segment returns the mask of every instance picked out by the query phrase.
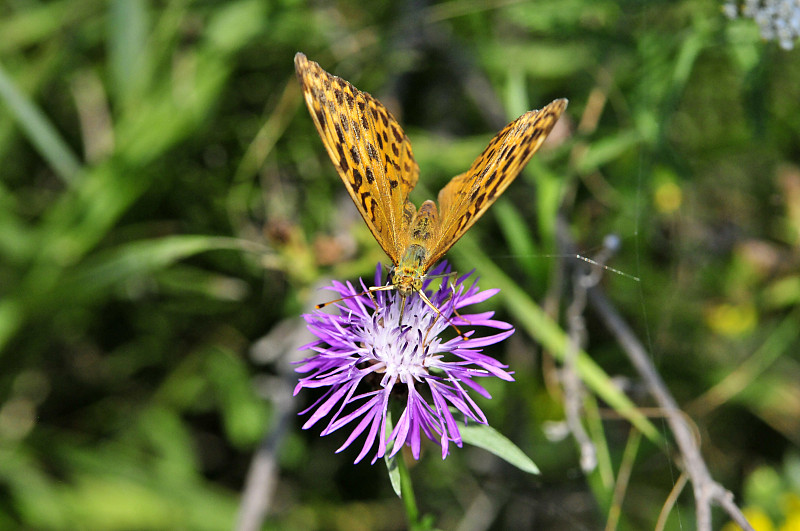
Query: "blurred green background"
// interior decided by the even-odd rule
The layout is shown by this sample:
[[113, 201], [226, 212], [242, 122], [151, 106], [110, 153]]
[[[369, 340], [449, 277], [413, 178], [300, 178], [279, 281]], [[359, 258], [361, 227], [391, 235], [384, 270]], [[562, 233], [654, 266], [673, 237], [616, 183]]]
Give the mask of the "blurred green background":
[[[423, 175], [412, 199], [418, 204], [467, 167], [501, 126], [526, 111], [563, 96], [571, 103], [552, 139], [501, 199], [448, 256], [460, 272], [477, 267], [483, 288], [514, 286], [484, 305], [519, 329], [512, 339], [488, 351], [515, 370], [515, 384], [490, 383], [493, 400], [478, 400], [492, 424], [532, 457], [544, 473], [529, 477], [475, 448], [455, 449], [445, 462], [432, 444], [411, 471], [421, 509], [441, 529], [600, 529], [610, 519], [621, 529], [651, 529], [680, 472], [668, 430], [656, 411], [646, 410], [663, 441], [643, 440], [605, 404], [586, 395], [587, 422], [602, 463], [588, 478], [581, 472], [574, 440], [557, 436], [565, 418], [555, 362], [526, 305], [541, 304], [557, 320], [570, 300], [563, 267], [575, 265], [555, 242], [555, 217], [561, 210], [583, 255], [593, 257], [608, 233], [620, 236], [623, 248], [609, 264], [629, 276], [606, 272], [603, 288], [642, 339], [674, 395], [694, 421], [711, 472], [750, 512], [776, 528], [800, 517], [800, 273], [800, 54], [761, 40], [753, 21], [726, 18], [718, 1], [611, 2], [600, 0], [389, 2], [62, 0], [9, 0], [0, 5], [0, 529], [227, 529], [233, 527], [252, 454], [288, 413], [289, 424], [279, 440], [277, 482], [263, 529], [404, 529], [403, 504], [393, 495], [382, 464], [352, 464], [357, 448], [334, 455], [346, 434], [319, 438], [319, 425], [306, 433], [294, 413], [312, 403], [310, 392], [289, 401], [295, 347], [305, 341], [301, 313], [330, 297], [320, 282], [369, 276], [383, 256], [347, 196], [303, 105], [291, 62], [297, 50], [382, 100], [402, 122]], [[587, 353], [642, 407], [653, 406], [619, 347], [589, 310]], [[693, 497], [687, 486], [667, 521], [667, 529], [693, 529]]]

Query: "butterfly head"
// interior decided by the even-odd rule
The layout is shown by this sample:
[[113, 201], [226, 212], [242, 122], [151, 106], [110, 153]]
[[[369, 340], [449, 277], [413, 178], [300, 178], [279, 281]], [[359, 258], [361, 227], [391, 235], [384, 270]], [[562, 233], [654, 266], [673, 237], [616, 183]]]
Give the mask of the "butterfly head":
[[[418, 263], [401, 261], [401, 263], [394, 266], [390, 272], [389, 278], [390, 284], [381, 288], [384, 289], [396, 289], [400, 295], [401, 301], [401, 305], [399, 321], [402, 324], [407, 298], [415, 292], [428, 307], [432, 309], [437, 315], [437, 319], [442, 316], [440, 309], [430, 300], [423, 290], [423, 285], [426, 275], [426, 270]], [[468, 337], [462, 333], [460, 329], [453, 323], [450, 317], [444, 316], [444, 318], [455, 330], [462, 339], [466, 341]]]
[[390, 273], [390, 282], [404, 298], [409, 295], [415, 292], [421, 292], [426, 270], [423, 265], [427, 256], [427, 252], [425, 248], [418, 244], [412, 244], [407, 247], [399, 262], [395, 264]]
[[422, 290], [424, 274], [421, 268], [410, 265], [406, 265], [403, 262], [393, 267], [390, 273], [390, 283], [399, 293], [401, 300], [399, 322], [402, 323], [405, 311], [407, 298], [417, 292], [424, 302], [438, 313], [440, 312], [430, 301]]
[[423, 283], [424, 275], [419, 267], [411, 267], [400, 264], [392, 269], [390, 276], [390, 282], [398, 291], [403, 298], [413, 293], [421, 291]]

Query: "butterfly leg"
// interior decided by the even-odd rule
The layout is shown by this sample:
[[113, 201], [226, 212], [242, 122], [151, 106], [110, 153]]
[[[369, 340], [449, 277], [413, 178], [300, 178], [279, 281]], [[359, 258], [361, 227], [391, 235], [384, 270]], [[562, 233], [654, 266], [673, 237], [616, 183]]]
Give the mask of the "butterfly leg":
[[[469, 320], [462, 316], [455, 307], [453, 304], [453, 312], [459, 319], [465, 323], [472, 324]], [[456, 289], [452, 277], [456, 276], [456, 272], [452, 272], [449, 274], [450, 278], [450, 287], [454, 295]]]
[[[455, 286], [454, 279], [457, 278], [458, 273], [455, 270], [450, 272], [439, 275], [428, 275], [427, 278], [434, 278], [438, 277], [443, 278], [448, 278], [448, 282], [450, 286], [452, 294], [448, 300], [452, 299], [455, 293], [456, 288]], [[470, 324], [469, 320], [465, 319], [457, 310], [454, 305], [452, 308], [455, 315], [464, 322]]]
[[407, 297], [404, 293], [400, 293], [401, 301], [401, 306], [399, 318], [398, 325], [402, 327], [402, 322], [403, 320], [406, 303]]
[[[439, 319], [443, 315], [437, 311], [435, 318], [426, 331], [426, 333], [422, 343], [423, 345], [427, 345], [429, 335], [434, 326]], [[451, 300], [452, 300], [455, 293], [455, 291], [453, 290], [447, 300], [444, 301], [444, 305]], [[459, 330], [459, 334], [466, 339], [466, 336], [463, 336]]]
[[442, 316], [448, 323], [457, 333], [464, 341], [468, 340], [468, 337], [453, 323], [451, 319], [443, 315], [440, 311], [428, 298], [422, 290], [417, 292], [423, 301], [437, 314], [437, 318]]

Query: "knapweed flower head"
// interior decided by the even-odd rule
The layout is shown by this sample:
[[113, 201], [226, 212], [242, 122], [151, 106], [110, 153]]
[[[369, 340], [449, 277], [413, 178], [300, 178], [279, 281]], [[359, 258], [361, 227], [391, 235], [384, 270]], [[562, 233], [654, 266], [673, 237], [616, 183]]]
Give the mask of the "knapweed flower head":
[[[336, 304], [339, 313], [334, 315], [318, 311], [304, 315], [308, 328], [318, 339], [300, 349], [314, 350], [314, 355], [300, 362], [297, 371], [308, 375], [301, 378], [294, 391], [295, 396], [303, 388], [322, 388], [326, 391], [315, 403], [300, 414], [312, 413], [302, 428], [307, 429], [331, 415], [321, 435], [327, 435], [347, 426], [351, 433], [337, 452], [344, 450], [366, 431], [366, 440], [355, 462], [359, 462], [378, 444], [372, 462], [386, 455], [393, 456], [405, 445], [409, 445], [415, 459], [419, 459], [422, 434], [441, 445], [443, 459], [447, 456], [451, 442], [461, 447], [462, 441], [456, 420], [486, 424], [488, 420], [470, 395], [471, 391], [487, 398], [492, 397], [475, 379], [494, 376], [507, 381], [514, 381], [506, 366], [481, 352], [481, 348], [499, 342], [513, 334], [514, 330], [508, 323], [492, 320], [493, 312], [464, 314], [462, 308], [486, 300], [500, 290], [479, 290], [476, 283], [465, 285], [470, 273], [459, 278], [454, 282], [442, 281], [439, 290], [426, 293], [438, 312], [429, 307], [416, 293], [407, 297], [401, 323], [401, 298], [395, 290], [366, 292], [367, 288], [362, 279], [361, 290], [335, 281], [331, 289], [345, 299]], [[449, 272], [448, 264], [442, 263], [431, 271], [423, 287], [427, 290], [432, 278], [446, 276]], [[488, 336], [475, 336], [475, 325], [502, 331]], [[445, 341], [441, 335], [454, 324], [463, 333]], [[387, 428], [390, 409], [399, 413], [389, 434]], [[381, 285], [381, 268], [379, 264], [373, 285]]]

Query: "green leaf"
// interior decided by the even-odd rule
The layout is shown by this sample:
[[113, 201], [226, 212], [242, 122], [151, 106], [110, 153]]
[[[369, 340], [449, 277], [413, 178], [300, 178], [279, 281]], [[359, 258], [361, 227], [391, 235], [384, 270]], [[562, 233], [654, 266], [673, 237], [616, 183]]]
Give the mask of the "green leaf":
[[593, 140], [581, 157], [577, 160], [577, 168], [579, 172], [584, 174], [593, 172], [603, 165], [610, 163], [638, 145], [642, 139], [638, 132], [633, 130], [623, 130], [618, 133]]
[[391, 485], [393, 490], [398, 497], [402, 499], [401, 484], [401, 476], [397, 461], [400, 454], [396, 454], [392, 457], [388, 457], [388, 451], [385, 457], [385, 461]]
[[44, 112], [36, 105], [21, 91], [16, 86], [0, 64], [0, 100], [4, 101], [7, 106], [30, 141], [58, 175], [66, 182], [72, 182], [82, 170], [82, 166], [77, 156], [73, 153], [56, 128]]
[[[462, 269], [475, 267], [480, 273], [483, 284], [502, 289], [503, 302], [514, 315], [516, 324], [525, 331], [558, 359], [563, 359], [567, 344], [566, 334], [519, 286], [506, 276], [467, 236], [459, 244], [450, 255]], [[579, 351], [576, 368], [585, 385], [644, 433], [652, 441], [660, 441], [659, 431], [636, 407], [631, 401], [612, 381], [608, 374], [584, 351]]]
[[228, 53], [233, 52], [241, 48], [251, 39], [259, 34], [266, 19], [265, 3], [257, 0], [245, 0], [238, 2], [229, 3], [217, 11], [214, 16], [209, 22], [207, 33], [208, 39], [218, 48]]
[[537, 262], [536, 258], [541, 254], [536, 245], [536, 241], [526, 221], [517, 209], [513, 208], [508, 201], [499, 200], [494, 207], [494, 212], [509, 248], [509, 255], [515, 259], [526, 271], [535, 271]]
[[143, 87], [150, 82], [147, 65], [151, 58], [151, 51], [148, 47], [148, 37], [149, 23], [146, 3], [142, 0], [115, 0], [109, 3], [107, 28], [108, 42], [108, 66], [113, 82], [113, 90], [126, 102], [134, 94], [138, 95]]
[[489, 425], [484, 425], [480, 424], [467, 426], [459, 421], [459, 428], [462, 439], [465, 443], [482, 448], [499, 457], [523, 471], [533, 474], [539, 474], [540, 472], [538, 468], [532, 460], [520, 449], [512, 442]]
[[100, 253], [88, 260], [63, 280], [61, 287], [85, 286], [79, 291], [85, 293], [101, 291], [136, 276], [151, 273], [167, 267], [178, 261], [199, 253], [221, 249], [240, 250], [253, 246], [244, 241], [233, 238], [194, 235], [179, 235], [156, 239], [138, 241]]
[[[400, 466], [399, 467], [398, 459], [402, 459], [402, 455], [399, 453], [391, 457], [390, 458], [392, 444], [390, 441], [387, 445], [386, 453], [384, 457], [391, 485], [396, 495], [400, 498], [402, 498], [402, 482]], [[393, 428], [391, 412], [387, 412], [386, 433], [387, 439]]]

